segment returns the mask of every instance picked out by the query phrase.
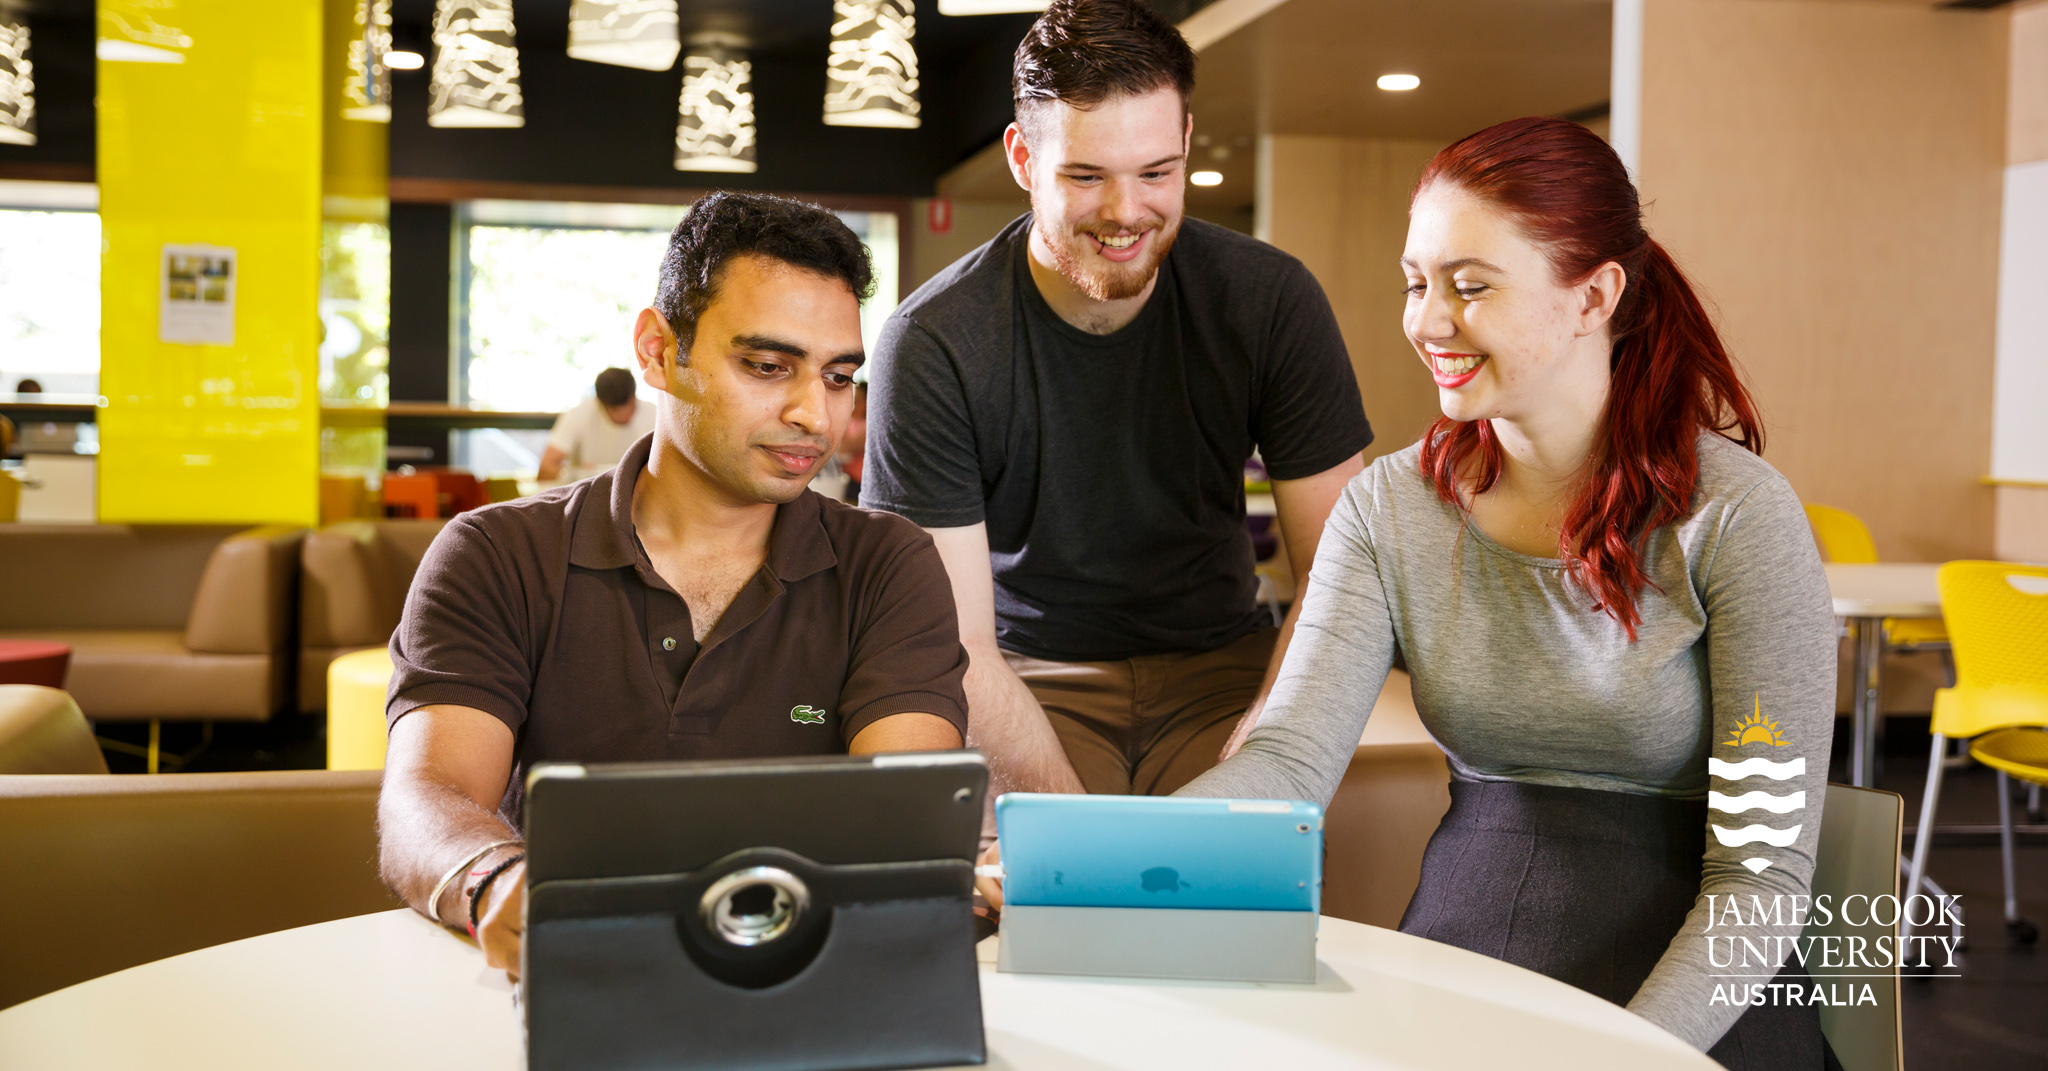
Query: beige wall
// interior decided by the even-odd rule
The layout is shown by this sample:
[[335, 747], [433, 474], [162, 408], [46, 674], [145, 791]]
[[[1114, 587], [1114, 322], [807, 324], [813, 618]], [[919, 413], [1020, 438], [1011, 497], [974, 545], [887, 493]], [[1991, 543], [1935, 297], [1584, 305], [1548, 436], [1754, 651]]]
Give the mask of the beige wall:
[[1994, 549], [1993, 492], [1979, 480], [1988, 471], [2000, 177], [2006, 153], [2007, 15], [1835, 0], [1649, 0], [1646, 6], [1640, 178], [1652, 228], [1709, 297], [1764, 409], [1771, 460], [1805, 498], [1855, 511], [1870, 523], [1884, 559], [1928, 560], [1987, 556]]
[[944, 234], [934, 233], [930, 227], [930, 199], [917, 199], [913, 203], [906, 253], [910, 280], [904, 297], [964, 255], [991, 239], [1007, 224], [1029, 208], [1020, 190], [1016, 200], [954, 200], [951, 230]]
[[1412, 445], [1439, 413], [1436, 388], [1402, 332], [1401, 273], [1397, 263], [1405, 243], [1409, 196], [1415, 179], [1441, 145], [1437, 142], [1269, 134], [1260, 139], [1258, 236], [1302, 260], [1322, 285], [1335, 311], [1376, 436], [1367, 459]]
[[[2018, 6], [2012, 11], [2006, 163], [2010, 166], [2048, 160], [2048, 0]], [[2048, 487], [2002, 486], [1996, 489], [1996, 555], [2003, 560], [2048, 562]]]

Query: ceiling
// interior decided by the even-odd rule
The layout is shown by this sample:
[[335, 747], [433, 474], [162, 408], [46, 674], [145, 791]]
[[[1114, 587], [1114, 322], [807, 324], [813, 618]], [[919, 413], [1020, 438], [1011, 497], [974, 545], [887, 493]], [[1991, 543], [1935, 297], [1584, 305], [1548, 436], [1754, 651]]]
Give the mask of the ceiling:
[[[1255, 145], [1259, 134], [1294, 134], [1448, 141], [1505, 119], [1528, 115], [1597, 114], [1608, 97], [1611, 11], [1610, 0], [1289, 0], [1202, 51], [1193, 105], [1197, 142], [1191, 169], [1221, 171], [1221, 186], [1189, 188], [1189, 209], [1204, 214], [1240, 213], [1253, 202]], [[1014, 185], [996, 160], [976, 156], [941, 179], [941, 189], [952, 197], [1006, 199], [1016, 196]], [[1399, 94], [1376, 89], [1375, 79], [1386, 72], [1419, 75], [1421, 88]]]

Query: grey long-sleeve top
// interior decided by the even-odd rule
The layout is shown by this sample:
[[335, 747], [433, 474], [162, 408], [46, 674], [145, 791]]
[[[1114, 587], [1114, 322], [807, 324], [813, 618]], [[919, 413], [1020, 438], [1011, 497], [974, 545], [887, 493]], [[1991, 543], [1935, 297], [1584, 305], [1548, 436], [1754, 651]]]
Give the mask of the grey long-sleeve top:
[[[1836, 639], [1826, 580], [1800, 502], [1786, 481], [1762, 459], [1714, 434], [1701, 435], [1695, 510], [1646, 537], [1644, 562], [1655, 587], [1642, 591], [1636, 641], [1565, 579], [1560, 562], [1511, 552], [1488, 538], [1420, 476], [1417, 447], [1381, 458], [1347, 486], [1328, 519], [1294, 637], [1262, 717], [1240, 753], [1182, 789], [1182, 794], [1330, 802], [1398, 649], [1405, 656], [1422, 722], [1449, 757], [1454, 777], [1469, 781], [1514, 781], [1710, 801], [1701, 896], [1629, 1008], [1704, 1051], [1719, 1039], [1745, 1008], [1716, 1001], [1707, 951], [1708, 896], [1762, 897], [1808, 895], [1823, 804], [1836, 692]], [[1790, 923], [1745, 927], [1744, 936], [1798, 937]], [[1779, 848], [1757, 838], [1758, 828], [1788, 845]], [[1722, 765], [1763, 758], [1769, 767]]]

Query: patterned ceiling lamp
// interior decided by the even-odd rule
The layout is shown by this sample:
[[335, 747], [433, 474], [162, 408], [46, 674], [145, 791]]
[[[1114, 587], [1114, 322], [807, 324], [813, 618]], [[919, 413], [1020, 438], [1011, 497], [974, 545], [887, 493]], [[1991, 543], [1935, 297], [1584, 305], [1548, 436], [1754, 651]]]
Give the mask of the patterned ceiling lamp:
[[750, 62], [738, 39], [724, 35], [695, 36], [684, 58], [674, 165], [676, 170], [736, 173], [756, 172], [756, 131]]
[[358, 0], [355, 18], [355, 37], [350, 41], [345, 75], [343, 118], [390, 123], [390, 79], [385, 57], [391, 46], [391, 0]]
[[479, 127], [510, 128], [524, 125], [511, 0], [436, 0], [428, 124], [440, 128]]
[[920, 124], [919, 84], [914, 38], [913, 0], [835, 0], [833, 30], [823, 120], [827, 125], [899, 128], [917, 128]]
[[571, 58], [648, 70], [671, 70], [680, 50], [678, 0], [574, 0], [571, 6], [567, 52]]
[[37, 144], [34, 101], [33, 66], [29, 58], [30, 39], [28, 26], [17, 13], [15, 5], [0, 0], [0, 144], [31, 145]]

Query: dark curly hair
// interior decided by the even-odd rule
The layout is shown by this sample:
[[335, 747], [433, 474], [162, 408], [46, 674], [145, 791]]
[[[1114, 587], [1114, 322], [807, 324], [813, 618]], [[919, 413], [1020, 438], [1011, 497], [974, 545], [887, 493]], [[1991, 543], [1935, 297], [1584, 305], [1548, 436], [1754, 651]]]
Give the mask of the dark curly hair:
[[723, 270], [734, 257], [751, 254], [772, 258], [803, 270], [845, 282], [862, 303], [874, 293], [873, 271], [869, 253], [857, 235], [831, 211], [811, 203], [773, 195], [719, 191], [697, 201], [673, 231], [663, 261], [653, 307], [663, 315], [678, 338], [678, 362], [685, 360], [699, 318], [716, 298]]
[[1141, 0], [1052, 0], [1044, 14], [1033, 24], [1016, 51], [1013, 66], [1013, 96], [1018, 123], [1030, 137], [1033, 114], [1048, 103], [1057, 102], [1085, 110], [1114, 97], [1141, 95], [1164, 87], [1177, 91], [1186, 112], [1195, 82], [1196, 56], [1182, 34]]

